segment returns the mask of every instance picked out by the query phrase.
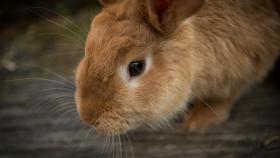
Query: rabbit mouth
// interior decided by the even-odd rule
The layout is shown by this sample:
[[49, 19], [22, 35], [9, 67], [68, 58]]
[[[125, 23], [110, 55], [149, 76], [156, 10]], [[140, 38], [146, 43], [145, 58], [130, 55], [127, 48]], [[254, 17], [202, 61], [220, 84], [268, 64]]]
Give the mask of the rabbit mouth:
[[97, 122], [94, 127], [97, 133], [98, 134], [103, 135], [107, 135], [111, 136], [124, 134], [133, 129], [134, 129], [135, 126], [132, 126], [130, 122], [127, 120], [113, 118], [111, 119], [107, 119], [109, 118], [103, 119], [101, 118], [97, 120]]

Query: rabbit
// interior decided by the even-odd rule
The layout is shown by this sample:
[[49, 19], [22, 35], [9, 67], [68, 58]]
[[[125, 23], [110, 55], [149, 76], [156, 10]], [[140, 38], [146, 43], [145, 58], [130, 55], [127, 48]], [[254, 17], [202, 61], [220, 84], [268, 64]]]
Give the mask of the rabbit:
[[[100, 0], [102, 11], [93, 19], [85, 46], [85, 55], [76, 69], [75, 77], [77, 88], [75, 94], [77, 109], [81, 119], [88, 125], [95, 128], [96, 132], [102, 135], [115, 135], [122, 134], [141, 126], [157, 127], [165, 125], [173, 118], [179, 114], [186, 113], [184, 125], [191, 130], [202, 130], [214, 126], [227, 120], [233, 104], [254, 85], [262, 81], [272, 68], [279, 54], [280, 24], [278, 10], [280, 1], [265, 0], [150, 0]], [[193, 103], [192, 109], [186, 104], [191, 102]]]

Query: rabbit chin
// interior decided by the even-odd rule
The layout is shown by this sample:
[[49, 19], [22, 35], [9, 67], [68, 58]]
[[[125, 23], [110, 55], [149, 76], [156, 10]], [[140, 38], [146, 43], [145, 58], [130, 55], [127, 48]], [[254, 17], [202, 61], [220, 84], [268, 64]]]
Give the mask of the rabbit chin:
[[132, 121], [128, 121], [121, 118], [111, 118], [111, 119], [107, 117], [100, 117], [98, 120], [99, 123], [96, 125], [94, 127], [97, 133], [98, 134], [108, 136], [121, 135], [127, 133], [127, 132], [137, 128], [137, 127], [141, 126], [141, 124], [140, 122], [136, 123], [137, 122], [132, 123]]
[[[184, 113], [187, 106], [185, 101], [183, 101], [177, 106], [172, 106], [175, 108], [168, 108], [171, 109], [167, 111], [164, 108], [156, 110], [148, 111], [145, 112], [132, 114], [130, 117], [123, 117], [120, 115], [113, 115], [113, 112], [103, 113], [103, 115], [99, 117], [99, 118], [97, 122], [99, 123], [95, 125], [95, 129], [97, 133], [97, 134], [104, 135], [108, 136], [107, 135], [111, 136], [124, 134], [130, 131], [143, 126], [148, 127], [152, 129], [157, 129], [161, 128], [170, 127], [170, 125], [169, 121], [176, 116], [180, 114]], [[124, 112], [123, 115], [127, 115]]]

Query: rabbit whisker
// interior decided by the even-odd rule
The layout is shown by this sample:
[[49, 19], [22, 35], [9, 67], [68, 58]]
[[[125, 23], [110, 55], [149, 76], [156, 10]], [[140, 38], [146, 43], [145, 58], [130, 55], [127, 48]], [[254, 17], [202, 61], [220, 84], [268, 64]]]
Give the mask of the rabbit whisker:
[[209, 109], [210, 110], [216, 115], [216, 118], [217, 116], [220, 120], [224, 120], [223, 119], [222, 115], [218, 112], [210, 105], [203, 99], [201, 97], [197, 96], [199, 100], [200, 99], [203, 103], [203, 104], [207, 106]]
[[21, 78], [19, 79], [15, 79], [5, 80], [8, 82], [24, 81], [34, 81], [32, 80], [37, 81], [45, 81], [51, 83], [57, 84], [58, 85], [65, 86], [69, 88], [74, 89], [75, 87], [67, 85], [66, 83], [60, 81], [48, 79], [46, 78]]
[[129, 145], [132, 158], [134, 158], [134, 151], [133, 146], [131, 140], [129, 136], [129, 133], [128, 133], [124, 135], [126, 136], [126, 137]]
[[55, 21], [56, 20], [50, 20], [52, 19], [48, 18], [45, 16], [31, 9], [29, 9], [29, 11], [45, 20], [50, 23], [55, 25], [65, 30], [66, 31], [67, 31], [72, 34], [72, 35], [78, 39], [83, 43], [84, 43], [84, 40], [82, 36], [81, 36], [77, 33], [68, 27]]
[[102, 150], [99, 154], [98, 158], [102, 158], [103, 155], [107, 148], [108, 138], [109, 140], [108, 136], [109, 137], [107, 134], [106, 138], [105, 143], [102, 148]]
[[81, 50], [80, 51], [73, 53], [75, 52], [71, 53], [67, 53], [69, 52], [65, 53], [55, 53], [55, 55], [58, 54], [81, 54], [79, 53], [84, 52], [85, 48], [84, 50], [84, 46], [82, 47], [78, 45], [73, 46], [73, 44], [61, 43], [63, 44], [55, 44], [58, 46], [65, 46], [65, 48], [70, 48], [68, 47], [77, 48], [77, 50]]
[[52, 13], [57, 16], [60, 17], [65, 20], [69, 23], [72, 24], [85, 35], [83, 36], [86, 36], [87, 32], [84, 30], [74, 22], [65, 16], [64, 16], [61, 14], [60, 14], [57, 12], [53, 10], [43, 7], [31, 7], [34, 9], [41, 9], [46, 11], [50, 13]]
[[66, 39], [73, 41], [73, 43], [76, 43], [74, 44], [78, 43], [76, 46], [80, 48], [83, 48], [83, 44], [85, 44], [79, 40], [78, 40], [74, 37], [66, 34], [58, 33], [42, 33], [38, 35], [38, 37], [51, 36], [60, 36], [65, 38]]

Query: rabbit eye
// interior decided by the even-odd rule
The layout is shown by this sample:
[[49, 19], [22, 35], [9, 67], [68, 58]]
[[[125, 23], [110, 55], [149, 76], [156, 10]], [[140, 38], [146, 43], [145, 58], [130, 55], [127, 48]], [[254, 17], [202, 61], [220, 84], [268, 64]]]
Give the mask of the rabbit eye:
[[137, 76], [141, 74], [145, 68], [145, 62], [144, 60], [141, 60], [137, 61], [133, 61], [129, 64], [128, 69], [129, 74], [132, 78], [133, 77]]

